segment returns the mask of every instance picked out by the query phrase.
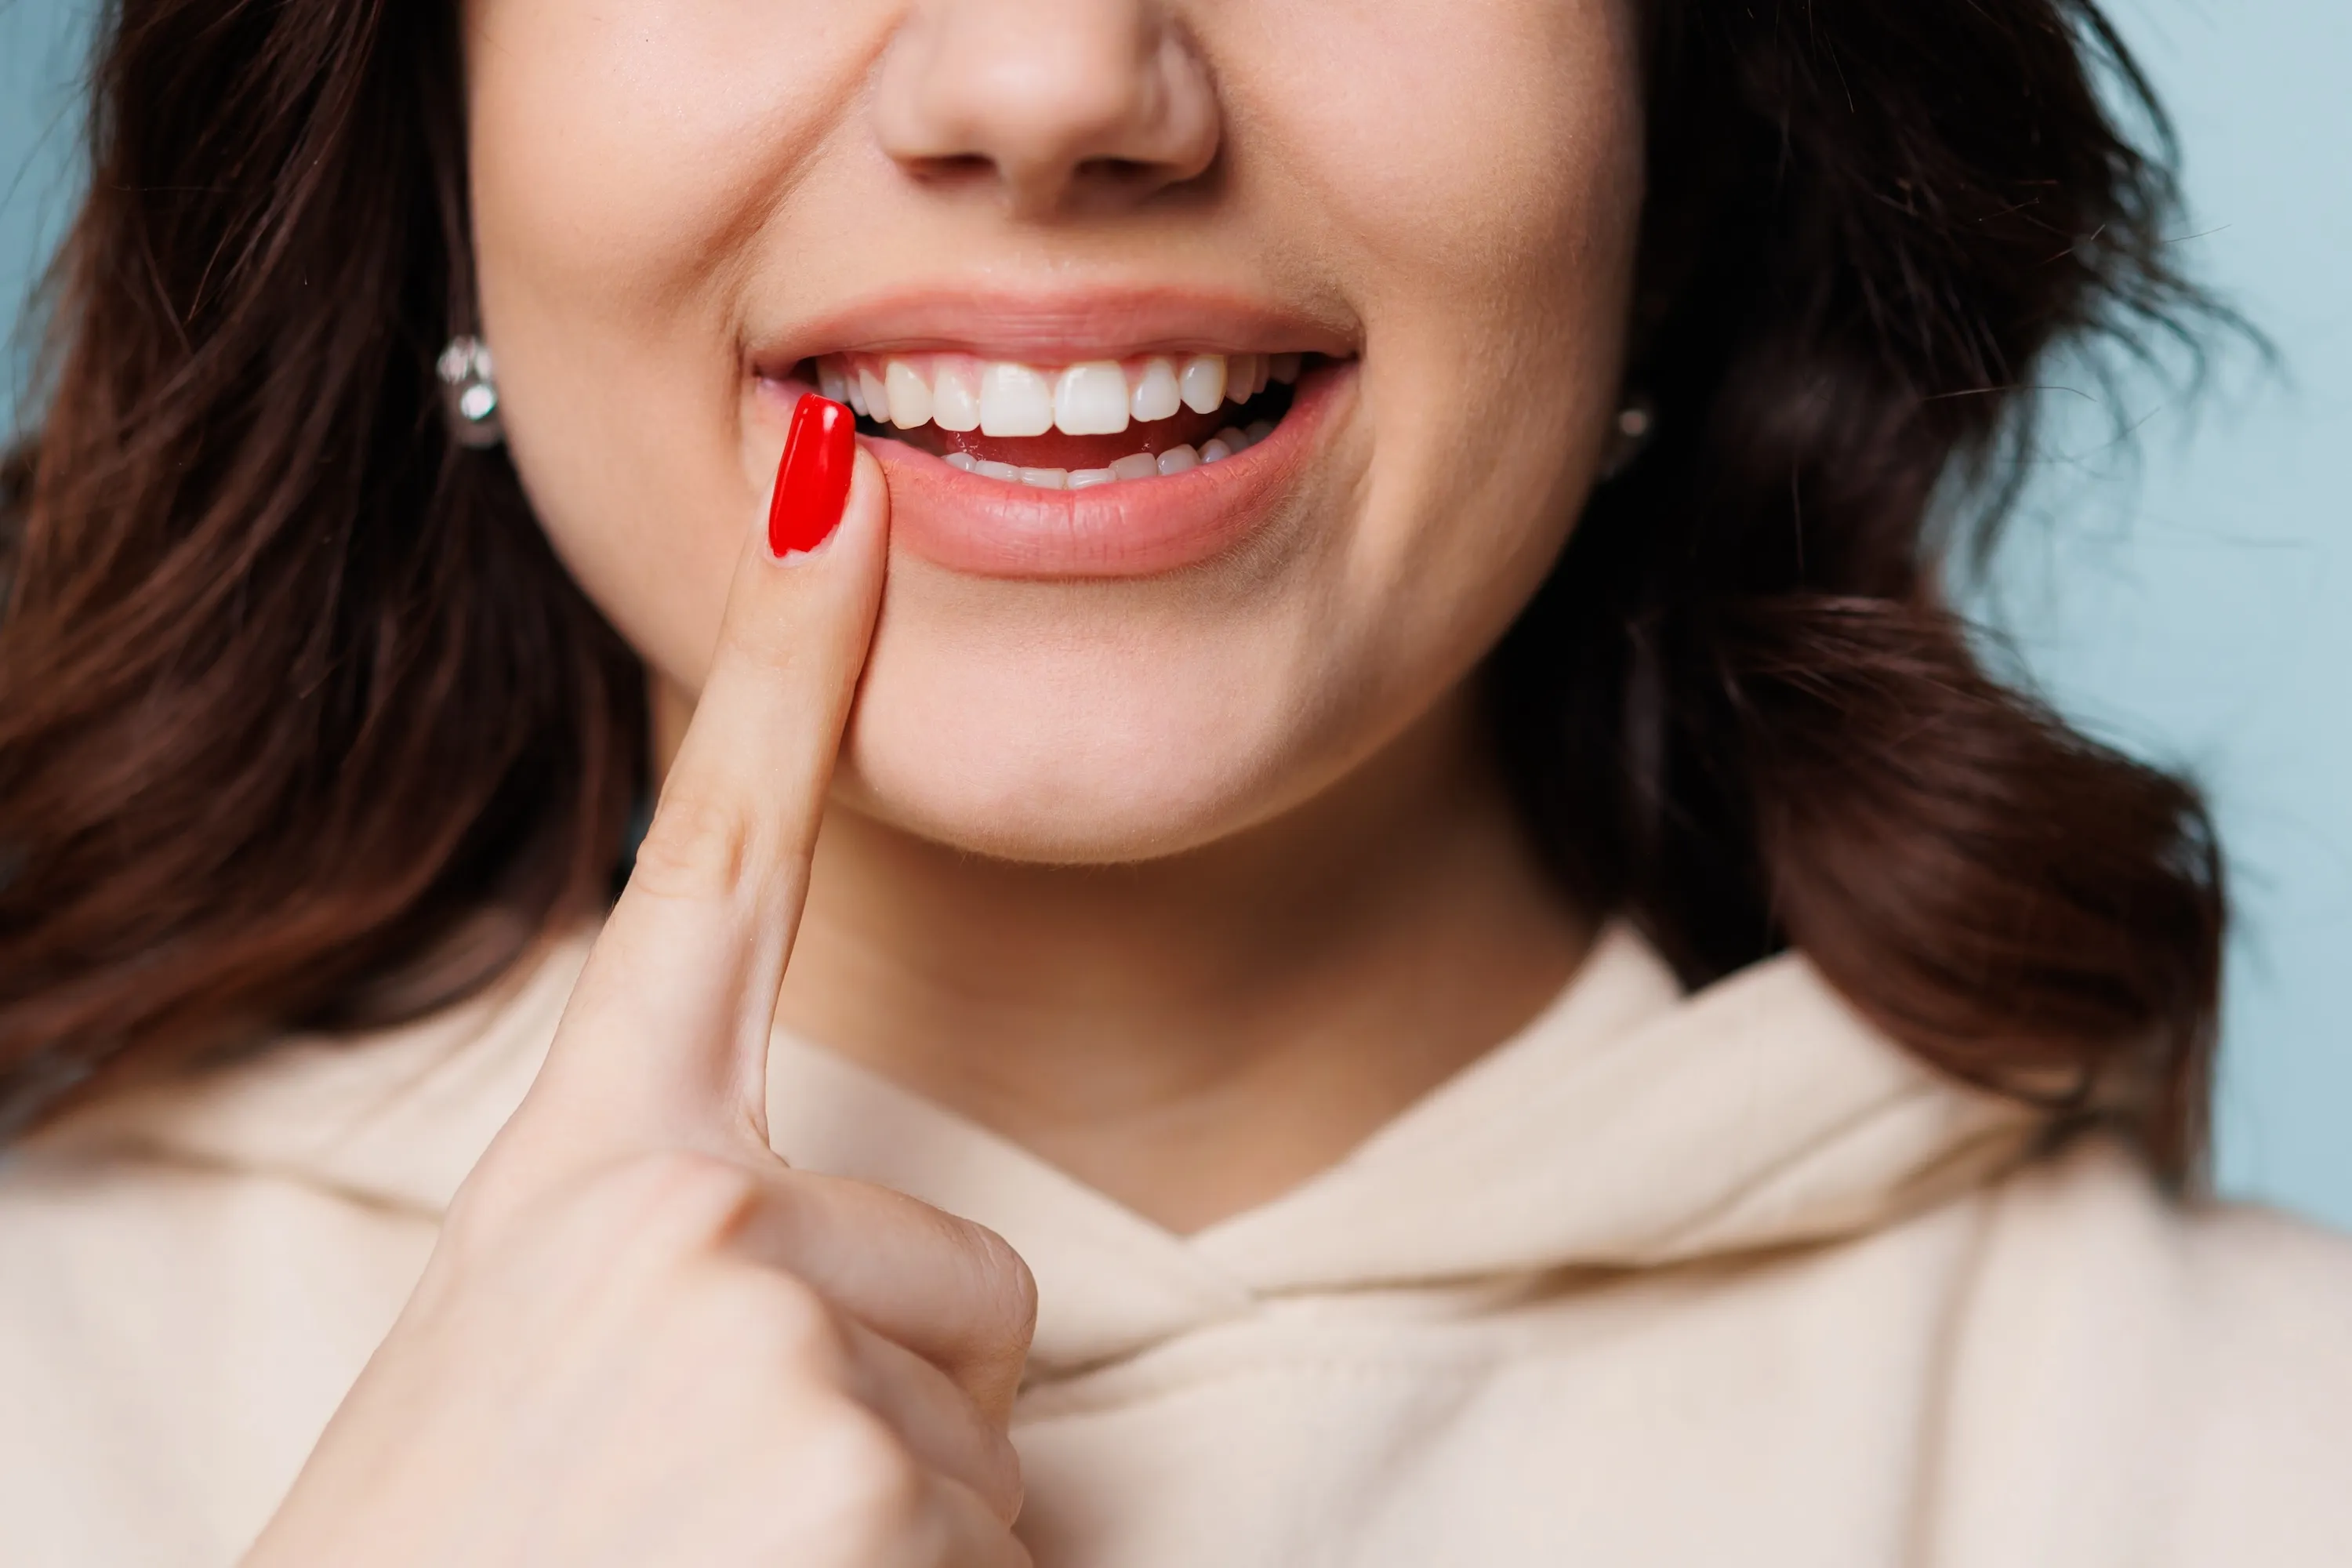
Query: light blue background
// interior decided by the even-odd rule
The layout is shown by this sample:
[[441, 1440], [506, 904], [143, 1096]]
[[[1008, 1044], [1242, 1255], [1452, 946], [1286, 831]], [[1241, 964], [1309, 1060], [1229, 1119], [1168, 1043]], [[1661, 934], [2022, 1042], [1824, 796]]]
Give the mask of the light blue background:
[[[2352, 962], [2352, 512], [2340, 477], [2352, 445], [2352, 10], [2346, 0], [2115, 0], [2116, 18], [2172, 105], [2185, 142], [2192, 209], [2179, 253], [2274, 339], [2284, 352], [2284, 374], [2265, 377], [2248, 355], [2224, 356], [2215, 395], [2193, 411], [2153, 379], [2126, 383], [2117, 407], [2063, 394], [2027, 505], [1988, 595], [1989, 611], [2063, 706], [2099, 732], [2198, 774], [2213, 792], [2234, 862], [2240, 924], [2231, 961], [2220, 1141], [2222, 1184], [2352, 1226], [2352, 1037], [2341, 992]], [[0, 311], [11, 311], [68, 210], [78, 111], [73, 92], [85, 0], [0, 0]], [[2128, 450], [2109, 438], [2116, 413], [2137, 431]], [[0, 393], [1, 420], [21, 379], [21, 357]]]

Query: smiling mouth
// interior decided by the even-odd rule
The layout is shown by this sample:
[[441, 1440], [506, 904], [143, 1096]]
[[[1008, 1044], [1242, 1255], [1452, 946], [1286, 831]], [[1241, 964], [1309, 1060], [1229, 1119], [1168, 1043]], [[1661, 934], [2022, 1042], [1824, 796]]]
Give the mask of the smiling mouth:
[[1083, 489], [1170, 476], [1233, 458], [1270, 436], [1292, 408], [1297, 384], [1324, 356], [1300, 353], [1160, 354], [1049, 365], [942, 353], [877, 354], [854, 353], [825, 355], [799, 366], [802, 377], [855, 411], [862, 433], [906, 443], [975, 477], [1047, 490]]

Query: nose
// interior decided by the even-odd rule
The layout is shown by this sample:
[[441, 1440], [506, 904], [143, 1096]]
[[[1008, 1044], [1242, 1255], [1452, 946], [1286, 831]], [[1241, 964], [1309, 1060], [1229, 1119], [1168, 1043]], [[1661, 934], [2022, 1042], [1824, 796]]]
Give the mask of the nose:
[[873, 107], [884, 150], [914, 177], [935, 184], [983, 184], [997, 190], [1011, 209], [1025, 217], [1135, 203], [1203, 174], [1216, 155], [1222, 130], [1217, 93], [1205, 63], [1160, 0], [916, 0], [881, 62]]

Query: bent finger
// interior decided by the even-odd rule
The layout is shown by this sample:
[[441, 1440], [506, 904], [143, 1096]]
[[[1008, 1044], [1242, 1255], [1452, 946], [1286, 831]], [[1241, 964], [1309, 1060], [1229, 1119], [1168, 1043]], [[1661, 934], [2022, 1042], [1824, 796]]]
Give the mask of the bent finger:
[[977, 1493], [952, 1477], [932, 1474], [924, 1504], [930, 1527], [928, 1548], [901, 1560], [929, 1568], [1034, 1568], [1034, 1559], [1025, 1546]]
[[736, 1246], [758, 1261], [800, 1279], [838, 1310], [937, 1367], [957, 1384], [986, 1417], [1001, 1426], [1008, 1420], [1023, 1373], [1036, 1313], [1036, 1288], [1024, 1260], [993, 1231], [887, 1188], [846, 1178], [792, 1170], [777, 1173], [734, 1237]]
[[1018, 1516], [1024, 1494], [1019, 1459], [1003, 1426], [983, 1415], [964, 1391], [935, 1365], [855, 1321], [848, 1325], [849, 1351], [859, 1399], [895, 1431], [906, 1447], [927, 1466], [964, 1484], [984, 1501], [999, 1522], [1009, 1526]]

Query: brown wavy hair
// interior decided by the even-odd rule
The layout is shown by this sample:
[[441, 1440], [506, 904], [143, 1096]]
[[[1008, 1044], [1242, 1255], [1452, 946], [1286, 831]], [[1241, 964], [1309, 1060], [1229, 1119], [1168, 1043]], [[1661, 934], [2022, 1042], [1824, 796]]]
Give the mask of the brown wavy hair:
[[[1812, 0], [1802, 7], [1652, 0], [1649, 200], [1633, 385], [1656, 409], [1655, 445], [1595, 495], [1556, 570], [1490, 663], [1495, 739], [1545, 852], [1575, 897], [1634, 918], [1694, 984], [1794, 944], [1897, 1040], [1951, 1073], [2127, 1132], [2165, 1173], [2192, 1174], [2202, 1150], [2224, 924], [2219, 850], [2193, 789], [2091, 742], [1990, 672], [1948, 598], [1947, 571], [1996, 521], [2031, 420], [2030, 383], [2053, 345], [2103, 331], [2141, 342], [2204, 310], [2164, 260], [2175, 196], [2163, 119], [2092, 0]], [[455, 447], [438, 416], [431, 362], [472, 310], [456, 7], [360, 0], [114, 0], [99, 29], [88, 199], [50, 277], [49, 381], [37, 431], [7, 465], [0, 633], [0, 1115], [21, 1124], [106, 1083], [291, 1026], [347, 1028], [415, 1015], [480, 987], [551, 926], [604, 899], [645, 773], [643, 675], [551, 553], [504, 457]]]

